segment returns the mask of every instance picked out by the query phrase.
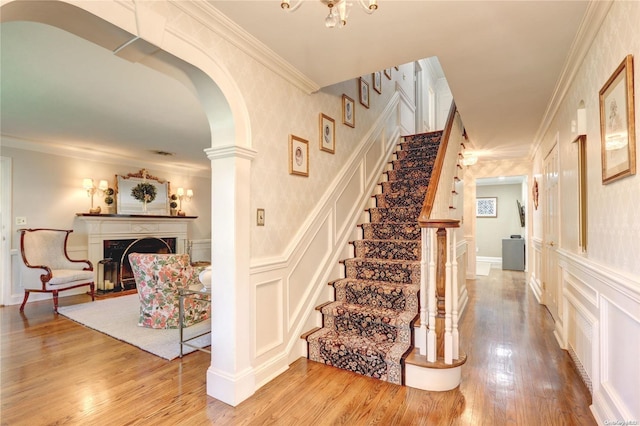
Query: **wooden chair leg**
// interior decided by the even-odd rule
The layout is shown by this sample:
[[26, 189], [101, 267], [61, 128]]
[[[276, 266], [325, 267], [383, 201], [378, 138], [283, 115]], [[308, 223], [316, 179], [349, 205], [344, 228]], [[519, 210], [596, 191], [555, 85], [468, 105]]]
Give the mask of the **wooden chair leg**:
[[25, 293], [24, 298], [19, 310], [21, 311], [19, 312], [23, 312], [28, 299], [30, 294], [30, 292], [29, 290], [25, 290]]
[[52, 293], [53, 293], [54, 311], [56, 313], [58, 313], [58, 292], [57, 290], [53, 290]]
[[95, 284], [92, 282], [90, 285], [90, 292], [92, 300], [93, 302], [95, 299]]

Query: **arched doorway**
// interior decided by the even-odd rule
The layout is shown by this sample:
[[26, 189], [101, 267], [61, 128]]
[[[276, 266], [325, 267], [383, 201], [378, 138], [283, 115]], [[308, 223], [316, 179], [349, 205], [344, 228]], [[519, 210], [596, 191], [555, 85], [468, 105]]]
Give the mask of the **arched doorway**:
[[169, 29], [165, 18], [153, 8], [161, 2], [135, 2], [134, 6], [117, 1], [85, 2], [75, 5], [61, 1], [23, 2], [13, 1], [2, 4], [1, 22], [20, 21], [34, 21], [57, 27], [170, 76], [191, 88], [200, 101], [207, 116], [211, 134], [210, 148], [204, 150], [211, 161], [211, 205], [219, 207], [212, 211], [212, 260], [215, 273], [212, 285], [212, 344], [217, 349], [207, 375], [207, 393], [234, 406], [252, 394], [255, 388], [249, 356], [250, 352], [249, 341], [235, 337], [251, 334], [250, 314], [249, 263], [249, 190], [250, 163], [255, 154], [251, 148], [249, 119], [244, 99], [231, 76], [201, 45], [173, 28]]

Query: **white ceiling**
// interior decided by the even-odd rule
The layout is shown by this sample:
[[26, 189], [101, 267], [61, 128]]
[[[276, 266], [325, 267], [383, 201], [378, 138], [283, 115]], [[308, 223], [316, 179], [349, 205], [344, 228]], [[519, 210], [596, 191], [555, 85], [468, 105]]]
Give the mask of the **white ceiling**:
[[[326, 29], [323, 22], [328, 10], [319, 0], [308, 1], [293, 13], [282, 12], [278, 0], [258, 1], [208, 1], [205, 7], [214, 6], [296, 68], [320, 88], [396, 65], [434, 56], [439, 59], [474, 147], [483, 159], [518, 158], [530, 155], [534, 140], [589, 3], [585, 1], [408, 1], [379, 0], [379, 11], [367, 16], [356, 3], [350, 13], [347, 26], [341, 29]], [[1, 128], [3, 139], [28, 140], [35, 144], [66, 145], [83, 152], [98, 151], [128, 159], [154, 159], [152, 151], [164, 151], [177, 154], [170, 160], [185, 168], [208, 169], [208, 160], [201, 151], [209, 145], [209, 130], [206, 118], [195, 96], [178, 82], [141, 65], [123, 60], [107, 50], [63, 31], [40, 24], [24, 22], [9, 22], [0, 25], [2, 44]], [[159, 156], [157, 162], [167, 162]]]

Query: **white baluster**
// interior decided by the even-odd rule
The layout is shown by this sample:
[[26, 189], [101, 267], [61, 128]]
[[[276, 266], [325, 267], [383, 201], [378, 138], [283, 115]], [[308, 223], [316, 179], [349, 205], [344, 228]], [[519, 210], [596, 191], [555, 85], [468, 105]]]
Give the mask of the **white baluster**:
[[435, 229], [431, 228], [427, 229], [429, 245], [429, 265], [428, 288], [428, 300], [429, 304], [428, 311], [429, 316], [427, 346], [427, 360], [430, 362], [435, 362], [436, 360], [437, 343], [436, 336], [436, 313], [437, 309], [436, 302], [436, 246], [436, 234]]
[[459, 359], [459, 341], [458, 318], [459, 301], [458, 278], [457, 246], [455, 229], [452, 229], [452, 245], [451, 249], [452, 269], [452, 324], [453, 328], [452, 332], [453, 342], [452, 355], [453, 359]]
[[421, 265], [420, 298], [420, 327], [417, 332], [416, 341], [416, 346], [418, 347], [420, 355], [426, 356], [428, 344], [427, 340], [428, 320], [428, 255], [429, 251], [428, 236], [427, 228], [421, 228]]
[[452, 351], [453, 347], [452, 338], [452, 305], [451, 301], [452, 297], [452, 284], [451, 280], [452, 276], [451, 269], [450, 251], [451, 243], [451, 230], [446, 228], [446, 248], [445, 252], [447, 257], [445, 265], [445, 318], [444, 349], [445, 364], [452, 364], [453, 357]]

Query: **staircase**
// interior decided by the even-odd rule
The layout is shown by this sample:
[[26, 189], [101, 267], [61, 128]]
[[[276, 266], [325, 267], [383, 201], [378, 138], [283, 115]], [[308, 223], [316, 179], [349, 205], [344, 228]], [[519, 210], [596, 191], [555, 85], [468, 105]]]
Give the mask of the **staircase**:
[[385, 172], [386, 180], [381, 183], [382, 193], [375, 195], [375, 207], [369, 209], [370, 222], [362, 224], [362, 239], [353, 242], [355, 257], [344, 261], [345, 277], [330, 283], [334, 288], [336, 300], [318, 307], [323, 316], [323, 326], [301, 336], [308, 341], [308, 358], [312, 360], [396, 384], [403, 384], [403, 360], [413, 348], [413, 324], [418, 317], [419, 305], [421, 242], [421, 230], [417, 220], [423, 203], [442, 136], [440, 131], [406, 137], [399, 143], [392, 162], [392, 169]]

